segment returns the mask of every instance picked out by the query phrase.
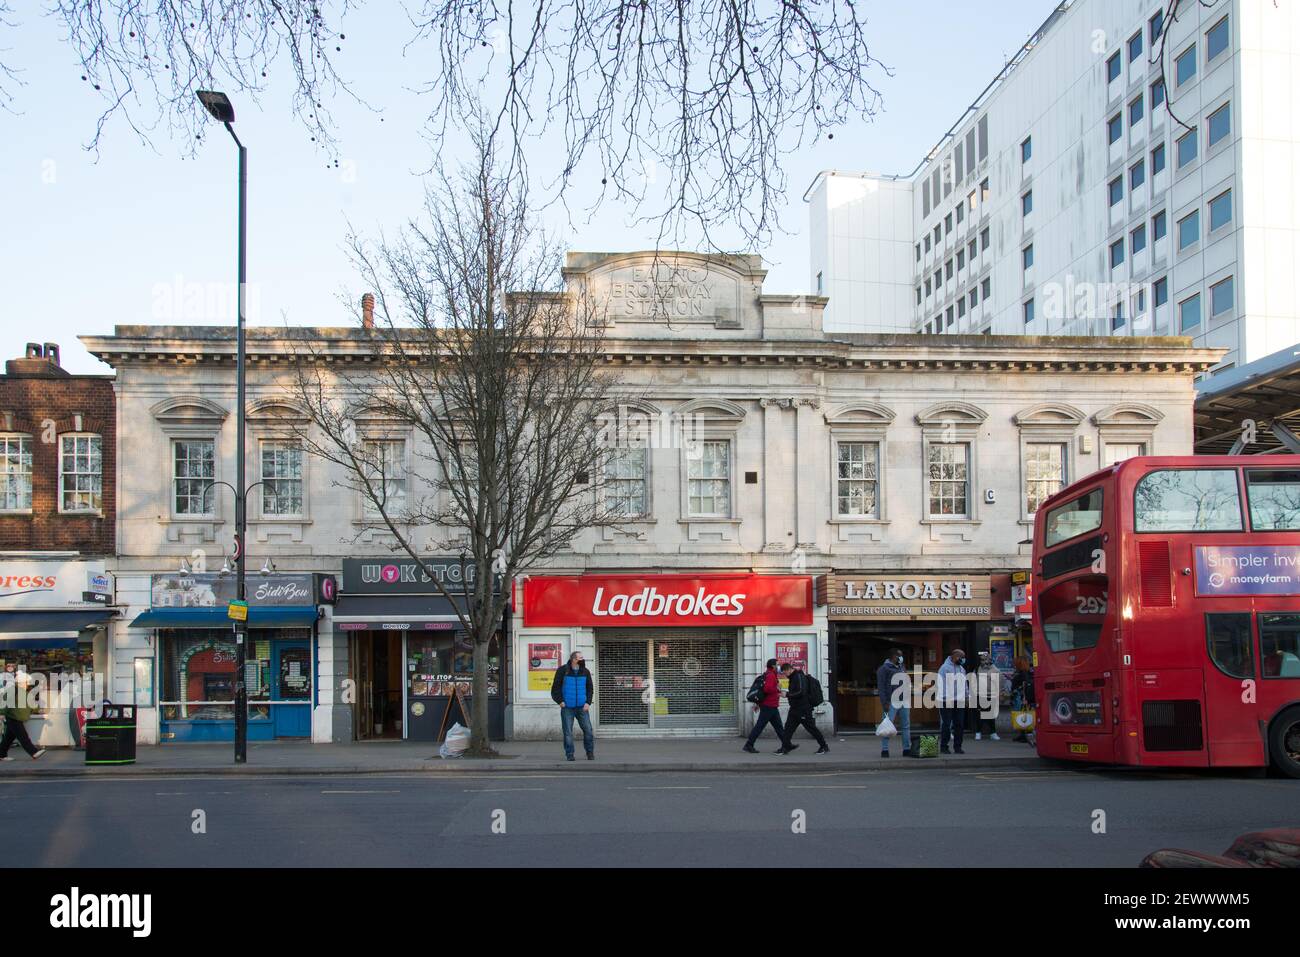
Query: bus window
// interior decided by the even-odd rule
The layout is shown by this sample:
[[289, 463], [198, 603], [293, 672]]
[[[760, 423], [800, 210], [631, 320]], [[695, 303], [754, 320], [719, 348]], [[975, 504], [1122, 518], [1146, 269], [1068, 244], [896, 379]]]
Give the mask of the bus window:
[[1065, 504], [1052, 509], [1047, 514], [1044, 524], [1044, 546], [1050, 547], [1100, 527], [1102, 520], [1103, 488], [1097, 487], [1085, 494]]
[[1150, 472], [1138, 482], [1135, 495], [1135, 532], [1177, 532], [1242, 531], [1241, 510], [1235, 469], [1171, 469]]
[[1095, 647], [1098, 643], [1107, 613], [1108, 579], [1104, 576], [1091, 576], [1060, 583], [1034, 598], [1039, 603], [1044, 638], [1052, 652], [1063, 652]]
[[1206, 615], [1207, 644], [1211, 659], [1219, 670], [1232, 678], [1254, 678], [1254, 670], [1250, 613], [1221, 613]]
[[1257, 531], [1276, 530], [1300, 530], [1300, 470], [1268, 470], [1246, 469], [1246, 486], [1252, 529]]
[[1259, 617], [1262, 672], [1265, 678], [1300, 678], [1300, 614], [1261, 613]]

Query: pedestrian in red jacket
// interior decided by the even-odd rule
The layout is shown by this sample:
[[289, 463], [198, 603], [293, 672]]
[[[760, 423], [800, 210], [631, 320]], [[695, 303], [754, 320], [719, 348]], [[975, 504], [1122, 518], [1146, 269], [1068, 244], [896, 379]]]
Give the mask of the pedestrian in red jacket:
[[777, 753], [784, 754], [788, 749], [784, 733], [779, 709], [780, 697], [780, 689], [776, 658], [767, 661], [762, 684], [762, 696], [753, 706], [758, 715], [753, 728], [742, 750], [751, 753], [758, 753], [754, 745], [764, 728], [770, 723], [777, 734], [781, 745]]

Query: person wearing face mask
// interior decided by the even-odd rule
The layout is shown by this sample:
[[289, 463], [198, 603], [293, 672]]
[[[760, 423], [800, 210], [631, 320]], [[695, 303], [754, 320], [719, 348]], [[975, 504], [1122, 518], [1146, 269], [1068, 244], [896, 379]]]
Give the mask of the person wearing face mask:
[[[938, 671], [936, 686], [937, 703], [940, 710], [940, 752], [962, 754], [964, 715], [967, 705], [967, 675], [964, 665], [966, 657], [962, 649], [958, 648], [953, 650]], [[954, 748], [949, 750], [950, 737]]]
[[585, 751], [588, 760], [594, 760], [594, 736], [589, 713], [594, 694], [594, 685], [591, 673], [586, 667], [583, 654], [575, 650], [570, 656], [568, 663], [557, 670], [552, 686], [551, 695], [554, 701], [561, 706], [561, 722], [566, 760], [575, 761], [575, 751], [572, 728], [575, 717], [583, 733]]
[[1000, 701], [1004, 680], [1001, 672], [993, 663], [989, 652], [983, 651], [978, 653], [979, 661], [975, 676], [978, 689], [977, 702], [979, 706], [975, 710], [975, 740], [979, 741], [985, 733], [992, 740], [1000, 740], [996, 727], [996, 718], [985, 716], [990, 712], [996, 716], [998, 708], [994, 706]]
[[[902, 744], [902, 756], [911, 757], [910, 712], [908, 705], [910, 690], [902, 651], [896, 648], [889, 651], [889, 656], [877, 671], [877, 689], [883, 712], [895, 726]], [[889, 738], [884, 736], [881, 740], [881, 757], [889, 757]]]

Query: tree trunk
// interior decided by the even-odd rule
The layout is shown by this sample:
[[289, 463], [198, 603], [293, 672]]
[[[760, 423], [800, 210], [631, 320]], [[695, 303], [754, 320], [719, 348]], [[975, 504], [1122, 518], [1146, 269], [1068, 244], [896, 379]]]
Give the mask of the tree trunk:
[[475, 635], [473, 647], [473, 667], [471, 713], [471, 739], [468, 753], [477, 756], [492, 756], [496, 754], [489, 741], [488, 653], [493, 632], [490, 629], [487, 635]]

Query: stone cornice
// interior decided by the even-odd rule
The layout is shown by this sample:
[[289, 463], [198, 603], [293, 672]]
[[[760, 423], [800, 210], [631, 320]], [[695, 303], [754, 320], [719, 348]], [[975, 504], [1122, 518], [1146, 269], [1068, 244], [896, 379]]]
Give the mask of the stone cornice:
[[[1187, 337], [1081, 337], [945, 336], [831, 333], [817, 339], [643, 339], [611, 338], [606, 341], [606, 364], [622, 366], [718, 366], [890, 372], [933, 371], [1001, 373], [1192, 374], [1204, 372], [1221, 360], [1224, 350], [1193, 347]], [[233, 327], [132, 326], [118, 326], [112, 336], [79, 336], [90, 353], [113, 367], [144, 364], [193, 365], [231, 365], [235, 357], [235, 336]], [[365, 364], [381, 361], [373, 346], [355, 327], [323, 328], [293, 327], [247, 329], [247, 355], [250, 366], [290, 366], [296, 353], [311, 351], [324, 363]]]

